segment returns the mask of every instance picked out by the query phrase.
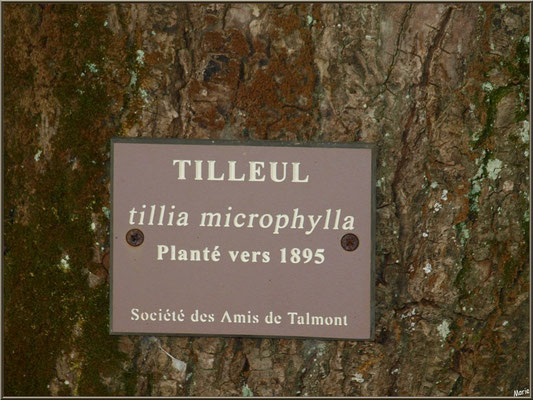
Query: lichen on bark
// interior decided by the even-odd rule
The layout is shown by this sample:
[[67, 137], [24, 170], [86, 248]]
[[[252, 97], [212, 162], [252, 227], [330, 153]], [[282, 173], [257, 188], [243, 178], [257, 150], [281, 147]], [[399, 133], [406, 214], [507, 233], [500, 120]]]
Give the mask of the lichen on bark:
[[[9, 395], [275, 395], [426, 396], [447, 395], [508, 396], [529, 386], [529, 119], [529, 7], [525, 4], [385, 4], [157, 4], [4, 4], [4, 214], [4, 394]], [[344, 142], [373, 142], [378, 146], [376, 285], [376, 337], [374, 341], [110, 336], [108, 331], [109, 207], [109, 141], [112, 136]]]

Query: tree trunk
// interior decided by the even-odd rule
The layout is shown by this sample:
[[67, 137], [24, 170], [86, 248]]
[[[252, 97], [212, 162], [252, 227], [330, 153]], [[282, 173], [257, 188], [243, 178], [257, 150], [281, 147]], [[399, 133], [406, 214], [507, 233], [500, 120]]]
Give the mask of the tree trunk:
[[[4, 40], [4, 298], [5, 304], [4, 395], [271, 395], [432, 396], [443, 395], [512, 396], [514, 391], [529, 388], [529, 15], [528, 4], [209, 4], [170, 4], [3, 4]], [[109, 318], [109, 153], [111, 136], [327, 142], [373, 142], [378, 146], [376, 285], [376, 336], [375, 341], [109, 336]], [[170, 355], [186, 364], [174, 363]]]

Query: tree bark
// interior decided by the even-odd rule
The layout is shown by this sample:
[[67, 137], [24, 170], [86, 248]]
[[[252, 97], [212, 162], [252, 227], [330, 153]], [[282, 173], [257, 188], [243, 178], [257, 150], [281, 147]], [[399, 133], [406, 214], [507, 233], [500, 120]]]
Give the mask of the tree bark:
[[[4, 286], [5, 292], [4, 395], [214, 395], [512, 396], [514, 391], [529, 388], [529, 30], [530, 21], [528, 4], [177, 4], [3, 4], [4, 50]], [[327, 142], [373, 142], [378, 146], [376, 285], [376, 337], [374, 341], [113, 336], [108, 335], [109, 153], [111, 136]]]

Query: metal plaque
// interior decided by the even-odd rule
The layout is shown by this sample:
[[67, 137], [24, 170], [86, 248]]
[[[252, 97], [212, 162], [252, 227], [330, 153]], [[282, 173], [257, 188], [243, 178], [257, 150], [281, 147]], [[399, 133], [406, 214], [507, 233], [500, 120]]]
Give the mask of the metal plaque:
[[375, 207], [374, 146], [362, 144], [289, 144], [277, 142], [245, 142], [112, 139], [111, 334], [213, 335], [280, 337], [306, 337], [352, 339], [373, 339], [374, 291], [374, 223]]

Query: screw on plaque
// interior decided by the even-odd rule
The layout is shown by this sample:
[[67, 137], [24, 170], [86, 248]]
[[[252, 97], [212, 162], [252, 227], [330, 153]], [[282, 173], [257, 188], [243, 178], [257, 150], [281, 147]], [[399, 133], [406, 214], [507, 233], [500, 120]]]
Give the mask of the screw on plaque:
[[132, 229], [127, 232], [126, 236], [126, 240], [128, 244], [134, 247], [140, 246], [144, 241], [144, 235], [142, 231], [138, 229]]
[[359, 240], [357, 236], [355, 234], [351, 233], [346, 233], [341, 239], [341, 245], [345, 251], [353, 251], [357, 249], [359, 245]]

